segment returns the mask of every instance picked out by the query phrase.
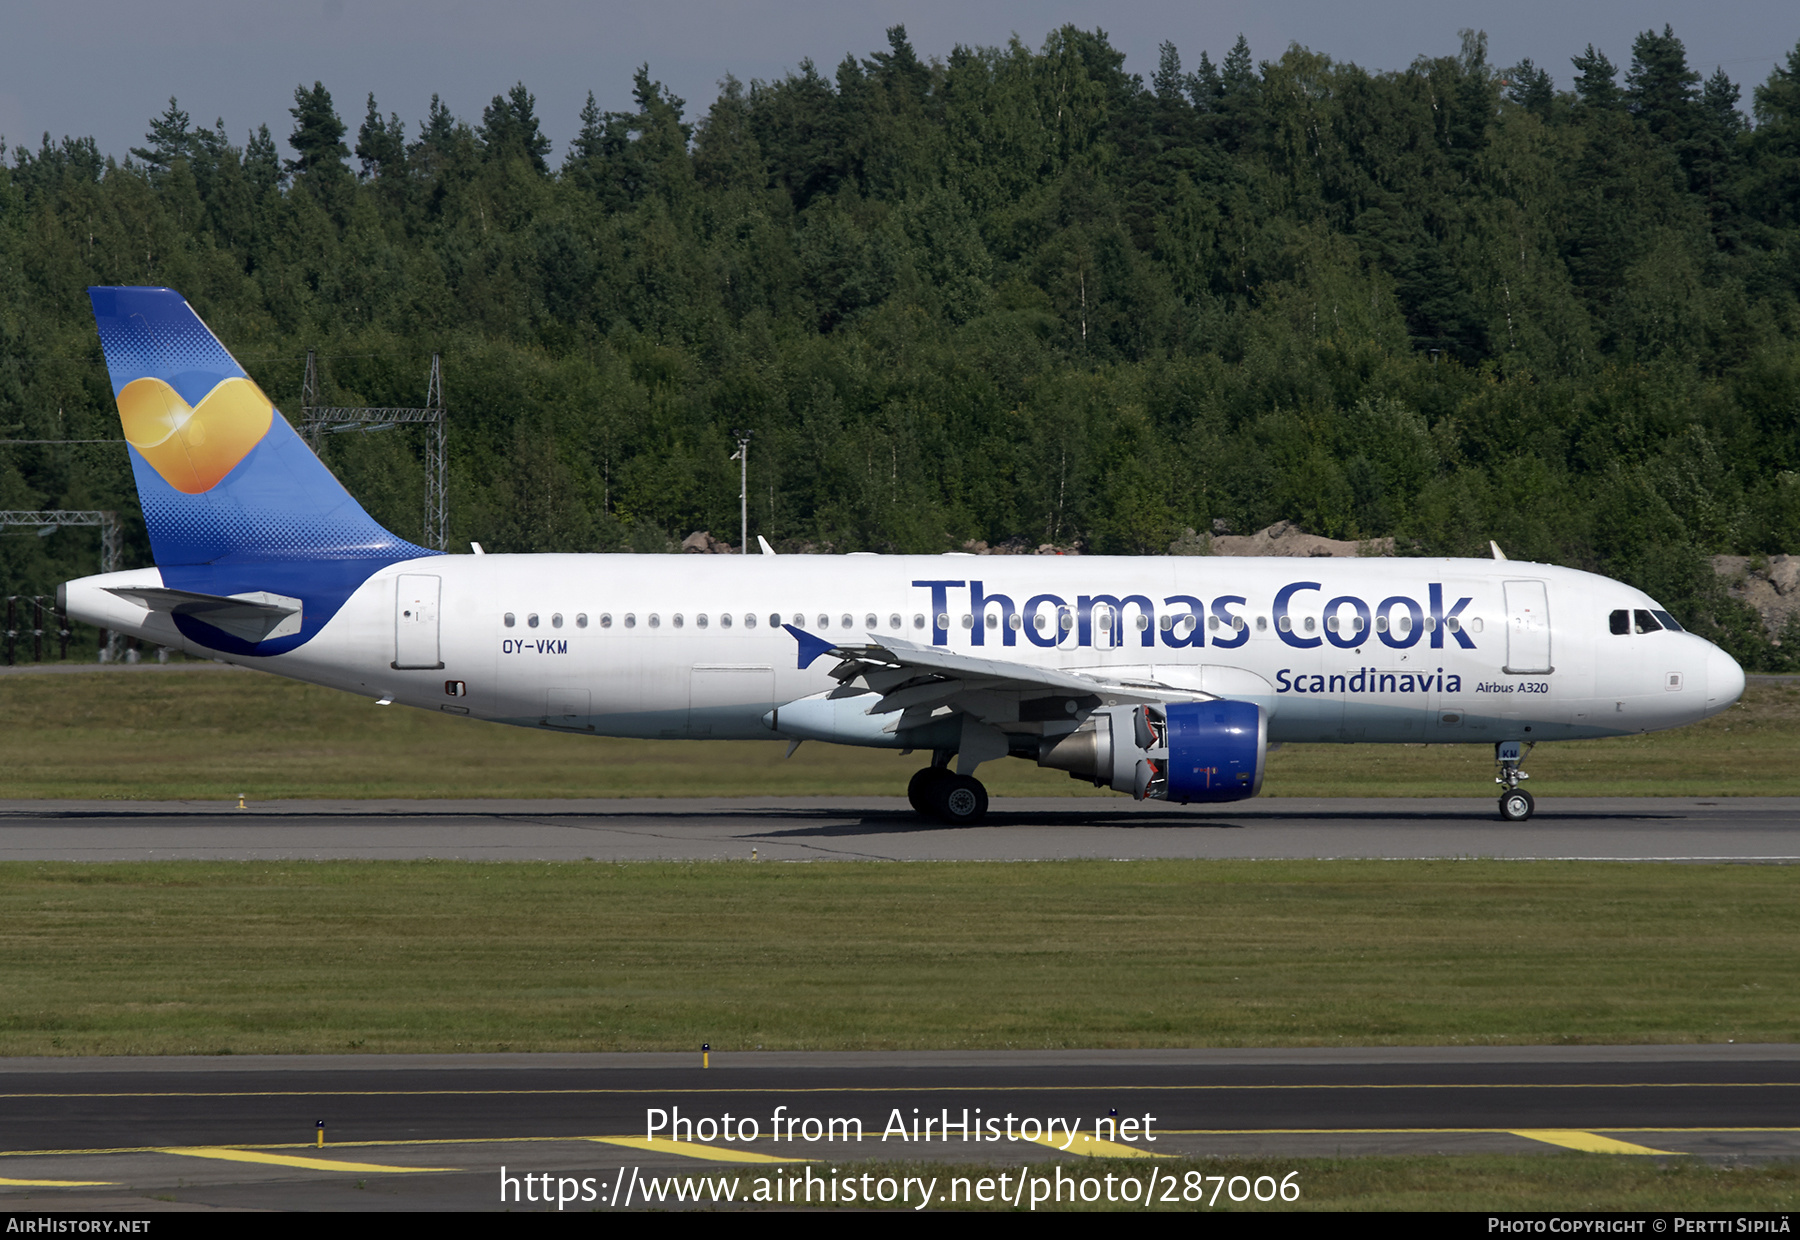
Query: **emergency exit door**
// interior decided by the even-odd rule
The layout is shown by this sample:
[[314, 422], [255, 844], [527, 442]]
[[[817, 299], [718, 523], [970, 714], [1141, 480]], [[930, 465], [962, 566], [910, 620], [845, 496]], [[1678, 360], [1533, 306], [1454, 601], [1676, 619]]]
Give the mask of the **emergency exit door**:
[[1551, 659], [1551, 635], [1546, 586], [1543, 581], [1506, 581], [1504, 589], [1508, 618], [1506, 672], [1510, 674], [1547, 674], [1554, 670]]
[[439, 602], [441, 579], [435, 575], [408, 574], [397, 577], [395, 613], [395, 654], [392, 666], [397, 669], [442, 669], [439, 639]]

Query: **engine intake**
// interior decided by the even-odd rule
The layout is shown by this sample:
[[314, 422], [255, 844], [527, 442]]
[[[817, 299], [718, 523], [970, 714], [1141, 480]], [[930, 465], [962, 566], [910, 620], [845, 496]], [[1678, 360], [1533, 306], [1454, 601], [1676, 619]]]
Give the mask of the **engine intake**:
[[1042, 741], [1037, 763], [1143, 799], [1171, 800], [1179, 803], [1236, 801], [1260, 792], [1267, 746], [1267, 714], [1251, 702], [1223, 699], [1111, 708], [1095, 711], [1076, 731]]

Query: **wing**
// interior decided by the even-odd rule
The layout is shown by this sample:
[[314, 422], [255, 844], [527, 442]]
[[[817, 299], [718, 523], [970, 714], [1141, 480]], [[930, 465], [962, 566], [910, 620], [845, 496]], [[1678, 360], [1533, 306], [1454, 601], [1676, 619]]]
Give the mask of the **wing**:
[[1210, 700], [1214, 695], [1130, 675], [1125, 668], [1116, 676], [1100, 672], [1072, 672], [965, 654], [871, 633], [869, 644], [839, 645], [789, 625], [785, 626], [799, 644], [799, 667], [804, 668], [823, 655], [839, 660], [829, 673], [839, 684], [825, 695], [829, 700], [875, 695], [866, 712], [869, 716], [898, 715], [889, 731], [913, 728], [944, 715], [961, 714], [998, 732], [1043, 732], [1045, 723], [1077, 724], [1101, 706], [1189, 700]]
[[190, 616], [251, 643], [299, 632], [303, 604], [299, 599], [262, 592], [223, 596], [159, 587], [131, 586], [127, 587], [104, 587], [108, 592], [137, 603], [150, 610]]

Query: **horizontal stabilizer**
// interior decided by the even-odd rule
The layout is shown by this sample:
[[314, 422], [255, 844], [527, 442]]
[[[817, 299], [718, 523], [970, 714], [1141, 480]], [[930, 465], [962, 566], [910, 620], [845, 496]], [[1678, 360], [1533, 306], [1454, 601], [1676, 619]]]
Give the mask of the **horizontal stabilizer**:
[[140, 604], [151, 610], [191, 617], [251, 644], [300, 632], [303, 603], [298, 599], [259, 591], [229, 596], [222, 596], [161, 587], [105, 587], [109, 592]]

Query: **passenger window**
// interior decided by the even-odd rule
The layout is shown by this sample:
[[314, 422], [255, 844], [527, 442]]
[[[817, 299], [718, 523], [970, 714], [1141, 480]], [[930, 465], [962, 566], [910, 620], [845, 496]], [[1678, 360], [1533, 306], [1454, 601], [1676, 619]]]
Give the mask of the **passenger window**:
[[624, 627], [629, 629], [636, 627], [636, 618], [634, 613], [626, 613], [623, 619]]
[[1482, 618], [1478, 617], [1471, 618], [1470, 625], [1472, 631], [1478, 634], [1484, 631], [1484, 622]]
[[806, 620], [803, 614], [795, 614], [793, 617], [793, 623], [796, 628], [804, 628], [806, 625]]
[[1047, 627], [1047, 617], [1040, 611], [1033, 613], [1033, 624], [1035, 628], [1041, 632]]
[[703, 613], [696, 616], [696, 626], [703, 629], [708, 627], [708, 616]]
[[940, 630], [948, 630], [950, 622], [948, 613], [938, 613], [936, 620], [936, 628]]
[[913, 627], [916, 629], [922, 629], [925, 624], [925, 617], [921, 614], [916, 614], [913, 618]]
[[539, 617], [535, 612], [527, 615], [527, 626], [534, 629], [538, 627], [540, 622]]
[[845, 629], [849, 629], [854, 627], [854, 617], [848, 614], [841, 615], [841, 627]]
[[1016, 631], [1022, 629], [1022, 617], [1016, 612], [1009, 615], [1008, 624], [1011, 629]]
[[656, 613], [651, 613], [648, 618], [648, 623], [649, 627], [654, 628], [660, 627], [660, 616]]
[[684, 626], [684, 616], [680, 613], [675, 613], [672, 618], [673, 627], [680, 629]]
[[1612, 611], [1609, 618], [1609, 627], [1611, 635], [1627, 635], [1630, 631], [1629, 614], [1628, 610], [1621, 609]]
[[1375, 618], [1375, 627], [1377, 632], [1385, 632], [1389, 630], [1388, 617], [1384, 615], [1380, 615]]
[[611, 613], [602, 613], [599, 618], [599, 627], [603, 629], [611, 629], [613, 620]]
[[720, 623], [722, 628], [731, 628], [733, 623], [733, 619], [729, 612], [721, 615]]
[[585, 629], [588, 625], [589, 620], [586, 613], [578, 613], [576, 617], [576, 628]]
[[1456, 632], [1460, 630], [1460, 619], [1456, 617], [1449, 617], [1446, 621], [1446, 626], [1449, 631]]
[[865, 628], [871, 630], [878, 628], [878, 617], [872, 613], [865, 616]]
[[503, 620], [504, 626], [509, 628], [514, 627], [516, 622], [514, 613], [504, 613]]
[[1334, 633], [1340, 630], [1340, 625], [1339, 617], [1334, 614], [1326, 619], [1326, 624], [1327, 630]]
[[1172, 619], [1169, 615], [1165, 614], [1159, 617], [1158, 626], [1163, 632], [1168, 632], [1172, 630], [1173, 624]]
[[1316, 622], [1314, 617], [1308, 616], [1303, 620], [1303, 628], [1308, 632], [1314, 631], [1316, 627]]
[[1259, 632], [1266, 631], [1268, 626], [1267, 617], [1262, 616], [1258, 616], [1256, 620], [1256, 627]]
[[1636, 632], [1645, 633], [1660, 631], [1661, 626], [1648, 610], [1638, 609], [1633, 612], [1636, 625]]
[[[1216, 632], [1220, 627], [1220, 622], [1219, 618], [1216, 614], [1209, 617], [1208, 626], [1211, 630]], [[1289, 627], [1286, 619], [1284, 616], [1281, 626], [1285, 632], [1288, 626]], [[1186, 619], [1192, 619], [1191, 616]]]
[[747, 613], [744, 618], [744, 626], [749, 629], [754, 629], [757, 625], [757, 618], [755, 614]]
[[997, 614], [992, 612], [987, 612], [985, 616], [985, 627], [991, 630], [996, 629], [999, 624], [999, 618]]
[[896, 614], [891, 614], [889, 618], [889, 627], [894, 630], [899, 630], [902, 626], [902, 619], [900, 615]]
[[821, 613], [817, 618], [818, 628], [822, 630], [828, 629], [830, 624], [829, 616]]
[[1066, 608], [1059, 611], [1059, 625], [1062, 630], [1066, 632], [1074, 629], [1074, 617], [1072, 612]]
[[559, 613], [554, 613], [551, 619], [551, 627], [559, 629], [563, 626], [563, 616]]

